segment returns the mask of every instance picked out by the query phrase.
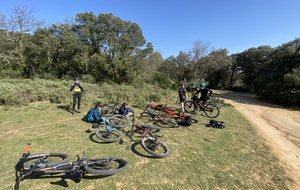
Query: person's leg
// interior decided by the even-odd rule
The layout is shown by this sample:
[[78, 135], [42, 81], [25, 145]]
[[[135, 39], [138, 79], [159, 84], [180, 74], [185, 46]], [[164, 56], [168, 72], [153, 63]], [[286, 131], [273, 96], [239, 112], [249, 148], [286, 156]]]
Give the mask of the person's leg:
[[76, 94], [73, 94], [73, 101], [72, 114], [74, 115], [75, 112], [75, 108], [77, 99]]
[[180, 100], [181, 106], [181, 111], [184, 115], [185, 112], [184, 105], [184, 100]]
[[78, 94], [78, 104], [77, 108], [79, 109], [77, 109], [80, 114], [80, 110], [81, 100], [81, 94]]

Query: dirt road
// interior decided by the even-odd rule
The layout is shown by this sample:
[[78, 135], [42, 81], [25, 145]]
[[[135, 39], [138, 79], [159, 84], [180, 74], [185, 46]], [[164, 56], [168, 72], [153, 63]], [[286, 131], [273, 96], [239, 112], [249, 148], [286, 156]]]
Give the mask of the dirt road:
[[250, 121], [256, 126], [258, 132], [262, 137], [266, 139], [267, 144], [270, 145], [275, 153], [283, 163], [286, 163], [286, 170], [288, 175], [296, 181], [297, 189], [300, 189], [300, 111], [290, 110], [277, 106], [267, 103], [256, 96], [248, 94], [231, 92], [227, 93], [220, 92], [220, 97], [226, 100], [225, 102], [231, 103], [235, 108], [237, 110], [245, 116]]

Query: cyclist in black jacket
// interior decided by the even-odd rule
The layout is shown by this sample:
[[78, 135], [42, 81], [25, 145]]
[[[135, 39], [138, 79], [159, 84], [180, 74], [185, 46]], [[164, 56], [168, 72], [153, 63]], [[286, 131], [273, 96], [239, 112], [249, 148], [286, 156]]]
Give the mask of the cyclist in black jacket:
[[70, 92], [73, 92], [73, 101], [72, 114], [73, 116], [75, 112], [75, 108], [77, 100], [78, 100], [78, 106], [77, 104], [78, 111], [76, 112], [80, 113], [80, 109], [81, 97], [82, 93], [84, 90], [84, 88], [80, 85], [79, 80], [80, 79], [76, 77], [74, 80], [75, 82], [71, 85], [70, 90]]
[[200, 88], [198, 92], [199, 92], [201, 96], [200, 95], [199, 101], [202, 101], [202, 105], [205, 105], [207, 101], [213, 92], [213, 91], [207, 88], [205, 83], [201, 83], [200, 86]]
[[180, 103], [181, 105], [181, 111], [184, 115], [185, 111], [184, 106], [184, 102], [188, 99], [187, 94], [187, 90], [185, 88], [183, 83], [181, 83], [181, 86], [179, 90], [178, 89]]

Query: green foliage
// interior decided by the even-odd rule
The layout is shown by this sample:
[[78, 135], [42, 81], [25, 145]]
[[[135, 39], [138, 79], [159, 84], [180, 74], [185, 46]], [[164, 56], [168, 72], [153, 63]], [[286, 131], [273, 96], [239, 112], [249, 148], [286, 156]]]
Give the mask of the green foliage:
[[296, 68], [295, 67], [292, 71], [292, 73], [289, 73], [284, 76], [284, 81], [287, 86], [292, 87], [300, 87], [300, 67]]
[[[69, 104], [72, 99], [69, 89], [73, 81], [60, 80], [56, 81], [40, 79], [30, 80], [32, 79], [5, 79], [0, 81], [0, 87], [4, 90], [0, 95], [0, 99], [1, 105], [27, 105], [32, 102], [49, 101], [52, 103]], [[161, 89], [160, 86], [147, 85], [136, 87], [131, 85], [121, 84], [110, 84], [106, 83], [98, 84], [87, 83], [81, 79], [81, 84], [85, 90], [82, 99], [83, 105], [93, 105], [94, 102], [101, 101], [105, 103], [128, 102], [138, 107], [142, 107], [151, 100], [154, 101], [160, 101], [163, 97], [168, 96], [168, 89]]]

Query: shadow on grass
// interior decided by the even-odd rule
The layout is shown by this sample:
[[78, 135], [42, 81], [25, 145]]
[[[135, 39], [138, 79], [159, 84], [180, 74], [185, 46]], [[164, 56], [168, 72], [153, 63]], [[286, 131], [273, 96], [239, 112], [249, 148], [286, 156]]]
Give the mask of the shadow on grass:
[[150, 155], [152, 156], [144, 154], [137, 151], [136, 148], [137, 145], [141, 146], [141, 141], [139, 140], [140, 141], [135, 141], [131, 146], [131, 151], [136, 154], [143, 157], [147, 158], [162, 159], [157, 157]]
[[[105, 142], [100, 140], [102, 139], [97, 138], [96, 134], [94, 133], [92, 133], [92, 135], [91, 133], [89, 137], [91, 141], [99, 144], [105, 144], [118, 143], [116, 142]], [[122, 140], [121, 138], [120, 142]]]
[[56, 185], [67, 188], [68, 186], [69, 188], [68, 181], [72, 180], [76, 183], [79, 183], [82, 179], [87, 180], [99, 179], [108, 177], [110, 176], [84, 176], [80, 179], [81, 178], [68, 179], [64, 179], [64, 175], [55, 175], [57, 176], [51, 175], [45, 175], [41, 176], [29, 176], [22, 180], [33, 180], [46, 179], [60, 179], [57, 181], [50, 182], [51, 185]]
[[60, 105], [56, 107], [59, 109], [61, 109], [66, 111], [70, 113], [72, 113], [72, 111], [70, 107], [70, 105]]

